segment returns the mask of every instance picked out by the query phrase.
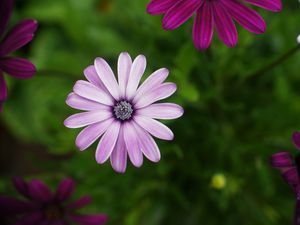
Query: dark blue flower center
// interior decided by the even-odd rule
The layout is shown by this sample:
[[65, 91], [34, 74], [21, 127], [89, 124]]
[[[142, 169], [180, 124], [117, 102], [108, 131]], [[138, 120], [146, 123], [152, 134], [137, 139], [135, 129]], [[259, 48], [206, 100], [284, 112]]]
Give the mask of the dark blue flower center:
[[114, 113], [117, 119], [122, 120], [122, 121], [127, 120], [131, 118], [133, 112], [133, 108], [131, 104], [129, 102], [125, 101], [121, 101], [115, 104], [113, 111], [114, 109]]

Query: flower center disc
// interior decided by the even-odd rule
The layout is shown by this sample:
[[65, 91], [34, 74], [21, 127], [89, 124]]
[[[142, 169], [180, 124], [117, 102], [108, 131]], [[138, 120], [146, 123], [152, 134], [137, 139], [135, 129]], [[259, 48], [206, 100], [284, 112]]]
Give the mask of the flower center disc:
[[54, 220], [61, 219], [63, 216], [63, 212], [60, 206], [58, 205], [50, 205], [45, 208], [44, 213], [45, 217], [49, 220]]
[[133, 112], [132, 105], [126, 101], [119, 101], [114, 107], [114, 113], [117, 119], [124, 120], [122, 121], [127, 120], [131, 118]]

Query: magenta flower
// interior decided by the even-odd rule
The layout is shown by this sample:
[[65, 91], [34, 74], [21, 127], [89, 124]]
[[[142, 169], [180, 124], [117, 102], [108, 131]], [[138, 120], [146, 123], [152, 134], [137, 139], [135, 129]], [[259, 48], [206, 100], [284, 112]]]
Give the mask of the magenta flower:
[[59, 185], [55, 193], [52, 193], [48, 187], [42, 182], [38, 180], [33, 180], [27, 183], [21, 178], [16, 178], [14, 181], [14, 185], [18, 192], [24, 196], [27, 200], [21, 200], [16, 198], [5, 196], [0, 196], [0, 216], [6, 218], [10, 221], [13, 221], [11, 225], [66, 225], [73, 224], [70, 222], [76, 222], [76, 224], [85, 225], [103, 225], [107, 220], [107, 216], [103, 214], [87, 215], [82, 215], [75, 212], [77, 210], [87, 205], [91, 202], [91, 198], [89, 196], [85, 196], [75, 201], [69, 201], [69, 199], [73, 193], [75, 185], [73, 180], [69, 178], [64, 179]]
[[[243, 4], [241, 0], [152, 0], [148, 5], [147, 10], [149, 14], [154, 15], [164, 14], [163, 23], [163, 28], [167, 30], [172, 30], [177, 28], [185, 22], [196, 13], [193, 29], [193, 40], [197, 49], [202, 50], [208, 48], [211, 42], [214, 30], [214, 26], [220, 38], [228, 47], [233, 47], [237, 44], [238, 34], [233, 20], [234, 20], [246, 29], [251, 32], [258, 34], [265, 33], [266, 25], [263, 19], [257, 12]], [[244, 2], [272, 11], [277, 12], [282, 9], [281, 0], [244, 0]]]
[[1, 0], [0, 3], [0, 112], [3, 106], [3, 102], [7, 99], [7, 87], [4, 78], [3, 71], [10, 75], [16, 78], [20, 79], [24, 79], [32, 77], [36, 71], [35, 66], [29, 61], [25, 59], [16, 57], [9, 57], [8, 55], [12, 53], [22, 47], [28, 43], [33, 39], [33, 35], [37, 28], [37, 21], [33, 20], [24, 20], [20, 22], [16, 25], [3, 37], [12, 11], [13, 5], [13, 0]]
[[171, 130], [167, 126], [154, 119], [175, 119], [183, 115], [183, 109], [178, 105], [170, 103], [154, 103], [172, 95], [176, 90], [176, 85], [173, 83], [163, 83], [168, 75], [169, 71], [165, 68], [157, 70], [152, 74], [139, 86], [141, 78], [146, 68], [146, 59], [143, 55], [139, 55], [133, 62], [128, 53], [121, 53], [118, 62], [118, 83], [112, 70], [105, 60], [101, 58], [96, 58], [95, 63], [84, 70], [84, 74], [88, 81], [81, 80], [76, 82], [72, 92], [67, 99], [67, 104], [73, 108], [88, 111], [73, 115], [66, 119], [64, 123], [66, 127], [73, 128], [85, 127], [77, 137], [76, 142], [77, 147], [81, 150], [85, 150], [99, 138], [102, 136], [97, 147], [96, 154], [96, 160], [100, 165], [110, 158], [112, 167], [118, 172], [125, 172], [127, 161], [127, 155], [134, 166], [139, 167], [143, 164], [143, 153], [150, 161], [159, 162], [161, 155], [158, 147], [151, 135], [157, 138], [165, 140], [172, 140], [174, 136]]
[[[271, 162], [272, 166], [279, 169], [284, 179], [292, 188], [295, 194], [296, 198], [296, 204], [294, 218], [294, 224], [296, 225], [300, 225], [300, 176], [299, 178], [300, 172], [300, 154], [298, 153], [295, 158], [295, 163], [292, 156], [289, 152], [282, 151], [272, 155]], [[300, 151], [300, 132], [294, 132], [292, 136], [293, 143], [296, 148]]]

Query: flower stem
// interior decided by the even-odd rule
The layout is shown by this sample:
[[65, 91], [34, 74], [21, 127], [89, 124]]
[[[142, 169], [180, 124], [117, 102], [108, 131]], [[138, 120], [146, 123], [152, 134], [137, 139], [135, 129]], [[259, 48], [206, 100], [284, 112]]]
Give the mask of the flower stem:
[[269, 71], [280, 65], [284, 62], [289, 58], [295, 54], [299, 49], [300, 51], [300, 45], [297, 45], [297, 46], [290, 49], [285, 53], [278, 58], [273, 61], [265, 66], [264, 66], [253, 73], [247, 76], [246, 75], [246, 80], [254, 80], [258, 78], [263, 74], [264, 74]]

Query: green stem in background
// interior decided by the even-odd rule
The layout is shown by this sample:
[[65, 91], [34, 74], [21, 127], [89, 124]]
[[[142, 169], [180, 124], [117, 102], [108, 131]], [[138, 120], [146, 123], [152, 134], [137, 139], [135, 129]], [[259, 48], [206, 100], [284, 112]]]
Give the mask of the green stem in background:
[[253, 73], [247, 76], [245, 80], [254, 80], [258, 78], [263, 74], [264, 74], [269, 71], [280, 65], [293, 55], [300, 50], [300, 44], [290, 49], [285, 53], [278, 58], [273, 61], [265, 66], [264, 66]]

